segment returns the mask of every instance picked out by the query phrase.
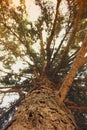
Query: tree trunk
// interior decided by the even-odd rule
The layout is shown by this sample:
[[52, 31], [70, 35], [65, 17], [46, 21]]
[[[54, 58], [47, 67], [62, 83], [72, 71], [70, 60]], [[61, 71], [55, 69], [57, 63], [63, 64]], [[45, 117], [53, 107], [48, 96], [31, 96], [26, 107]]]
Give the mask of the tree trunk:
[[76, 130], [76, 125], [73, 117], [71, 113], [64, 104], [59, 105], [59, 99], [58, 97], [53, 90], [49, 87], [45, 87], [45, 85], [40, 85], [42, 86], [36, 87], [37, 88], [31, 90], [27, 96], [26, 95], [25, 100], [24, 102], [19, 108], [17, 112], [14, 116], [12, 120], [14, 120], [13, 121], [7, 129], [8, 130]]

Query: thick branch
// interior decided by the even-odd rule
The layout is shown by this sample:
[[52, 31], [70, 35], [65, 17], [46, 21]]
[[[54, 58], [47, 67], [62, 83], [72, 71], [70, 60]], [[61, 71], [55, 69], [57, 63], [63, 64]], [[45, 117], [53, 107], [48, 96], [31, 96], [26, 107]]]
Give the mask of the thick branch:
[[60, 101], [60, 103], [63, 102], [66, 96], [70, 89], [75, 76], [79, 69], [86, 63], [87, 63], [87, 58], [84, 57], [87, 51], [87, 34], [84, 39], [82, 47], [78, 53], [76, 58], [72, 66], [72, 68], [71, 68], [69, 73], [68, 74], [65, 78], [62, 84], [62, 86], [59, 91]]
[[87, 107], [85, 106], [75, 106], [71, 105], [73, 106], [68, 106], [69, 109], [82, 111], [85, 112], [83, 111], [87, 112]]

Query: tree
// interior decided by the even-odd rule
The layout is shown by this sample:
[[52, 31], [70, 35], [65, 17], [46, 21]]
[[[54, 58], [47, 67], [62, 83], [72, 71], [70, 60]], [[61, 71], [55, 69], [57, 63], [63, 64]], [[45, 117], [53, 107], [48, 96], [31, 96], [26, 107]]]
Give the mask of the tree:
[[[1, 25], [0, 34], [1, 51], [3, 56], [1, 54], [0, 59], [2, 60], [4, 68], [9, 69], [9, 73], [1, 80], [2, 83], [11, 84], [8, 86], [9, 90], [5, 91], [1, 90], [0, 92], [4, 93], [9, 92], [15, 92], [19, 93], [20, 97], [18, 101], [14, 104], [11, 104], [9, 113], [12, 109], [13, 112], [15, 106], [20, 104], [23, 99], [22, 105], [18, 109], [17, 113], [14, 116], [11, 121], [7, 123], [3, 129], [14, 130], [16, 129], [25, 130], [29, 129], [34, 130], [58, 130], [56, 129], [63, 130], [73, 130], [77, 129], [77, 126], [72, 115], [70, 111], [67, 107], [73, 109], [77, 110], [82, 108], [87, 111], [87, 107], [79, 107], [73, 100], [77, 98], [77, 94], [73, 92], [74, 88], [76, 93], [77, 92], [79, 84], [80, 83], [75, 81], [80, 79], [81, 75], [85, 77], [81, 80], [87, 81], [87, 78], [85, 78], [87, 75], [87, 36], [86, 32], [87, 28], [86, 27], [87, 23], [85, 15], [87, 12], [86, 8], [87, 2], [84, 0], [57, 0], [56, 5], [52, 2], [47, 2], [49, 1], [44, 2], [39, 0], [40, 1], [36, 1], [36, 5], [39, 6], [41, 13], [37, 20], [34, 22], [29, 21], [27, 15], [26, 10], [22, 3], [16, 8], [14, 8], [2, 1], [0, 4], [0, 12], [1, 10], [0, 19], [0, 27]], [[19, 74], [15, 74], [12, 69], [12, 65], [19, 59], [27, 66], [23, 69], [21, 69]], [[85, 88], [86, 84], [84, 83], [85, 87], [81, 86], [79, 87], [83, 89]], [[66, 8], [63, 12], [61, 9], [65, 7], [66, 4]], [[27, 78], [21, 82], [22, 77]], [[37, 51], [35, 46], [39, 46]], [[27, 91], [27, 95], [23, 94]], [[83, 96], [83, 91], [80, 91], [82, 94]], [[64, 6], [61, 5], [65, 2]], [[64, 103], [68, 106], [66, 107]], [[78, 101], [75, 102], [78, 103]], [[75, 111], [72, 112], [75, 113]]]

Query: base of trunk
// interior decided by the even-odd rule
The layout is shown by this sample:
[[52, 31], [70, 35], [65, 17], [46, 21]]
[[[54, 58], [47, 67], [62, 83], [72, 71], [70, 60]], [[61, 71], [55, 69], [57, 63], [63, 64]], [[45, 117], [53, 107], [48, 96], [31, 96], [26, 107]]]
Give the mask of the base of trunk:
[[14, 121], [10, 127], [9, 126], [8, 130], [75, 130], [76, 126], [72, 115], [70, 111], [68, 110], [64, 104], [60, 105], [59, 105], [58, 101], [59, 99], [55, 93], [54, 93], [52, 89], [48, 88], [44, 87], [46, 86], [40, 86], [42, 87], [37, 87], [37, 88], [32, 90], [27, 96], [25, 99], [25, 102], [19, 107], [18, 112], [14, 115], [13, 119]]

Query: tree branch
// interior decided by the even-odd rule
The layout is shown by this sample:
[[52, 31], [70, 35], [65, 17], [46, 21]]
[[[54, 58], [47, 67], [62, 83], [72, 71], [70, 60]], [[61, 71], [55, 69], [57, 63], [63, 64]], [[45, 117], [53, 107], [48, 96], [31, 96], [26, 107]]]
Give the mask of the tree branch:
[[71, 105], [73, 106], [67, 106], [69, 109], [82, 111], [85, 112], [87, 112], [87, 107], [85, 106], [75, 106]]
[[60, 44], [57, 49], [55, 53], [54, 54], [53, 59], [52, 57], [52, 62], [51, 62], [52, 64], [55, 59], [57, 55], [57, 54], [59, 51], [64, 41], [70, 30], [72, 26], [72, 24], [67, 30], [66, 28], [66, 32], [63, 38], [60, 43]]
[[84, 111], [87, 112], [87, 106], [77, 106], [79, 105], [74, 102], [70, 100], [66, 100], [68, 99], [64, 100], [64, 103], [68, 104], [67, 103], [70, 105], [67, 105], [68, 108], [74, 110]]
[[65, 58], [69, 51], [70, 47], [73, 43], [73, 38], [74, 38], [76, 33], [79, 28], [79, 25], [80, 17], [82, 13], [83, 7], [83, 3], [82, 5], [83, 1], [82, 3], [81, 1], [79, 9], [77, 10], [77, 14], [75, 19], [73, 23], [73, 28], [69, 39], [66, 47], [62, 56], [61, 57], [60, 63], [59, 64], [57, 68], [56, 66], [56, 69], [54, 71], [54, 75], [58, 72], [61, 67], [61, 65], [65, 59]]
[[87, 59], [83, 56], [87, 53], [87, 34], [84, 39], [83, 44], [80, 50], [77, 55], [76, 59], [75, 59], [73, 64], [72, 67], [69, 72], [65, 78], [59, 91], [60, 101], [60, 103], [63, 102], [66, 96], [70, 89], [75, 76], [79, 69], [86, 63], [87, 63]]
[[10, 89], [8, 90], [0, 90], [0, 93], [9, 93], [16, 92], [22, 95], [24, 94], [22, 90], [18, 89]]
[[42, 76], [44, 74], [45, 68], [45, 52], [43, 39], [42, 32], [40, 32], [40, 39], [41, 43], [40, 41], [41, 49], [41, 54], [42, 66]]
[[53, 38], [55, 34], [56, 24], [56, 22], [58, 19], [59, 10], [58, 10], [61, 0], [57, 0], [56, 12], [54, 21], [51, 33], [48, 39], [47, 40], [47, 45], [46, 49], [47, 53], [47, 64], [46, 69], [47, 71], [50, 65], [50, 61], [51, 57], [52, 54], [51, 53], [51, 48], [50, 48]]

